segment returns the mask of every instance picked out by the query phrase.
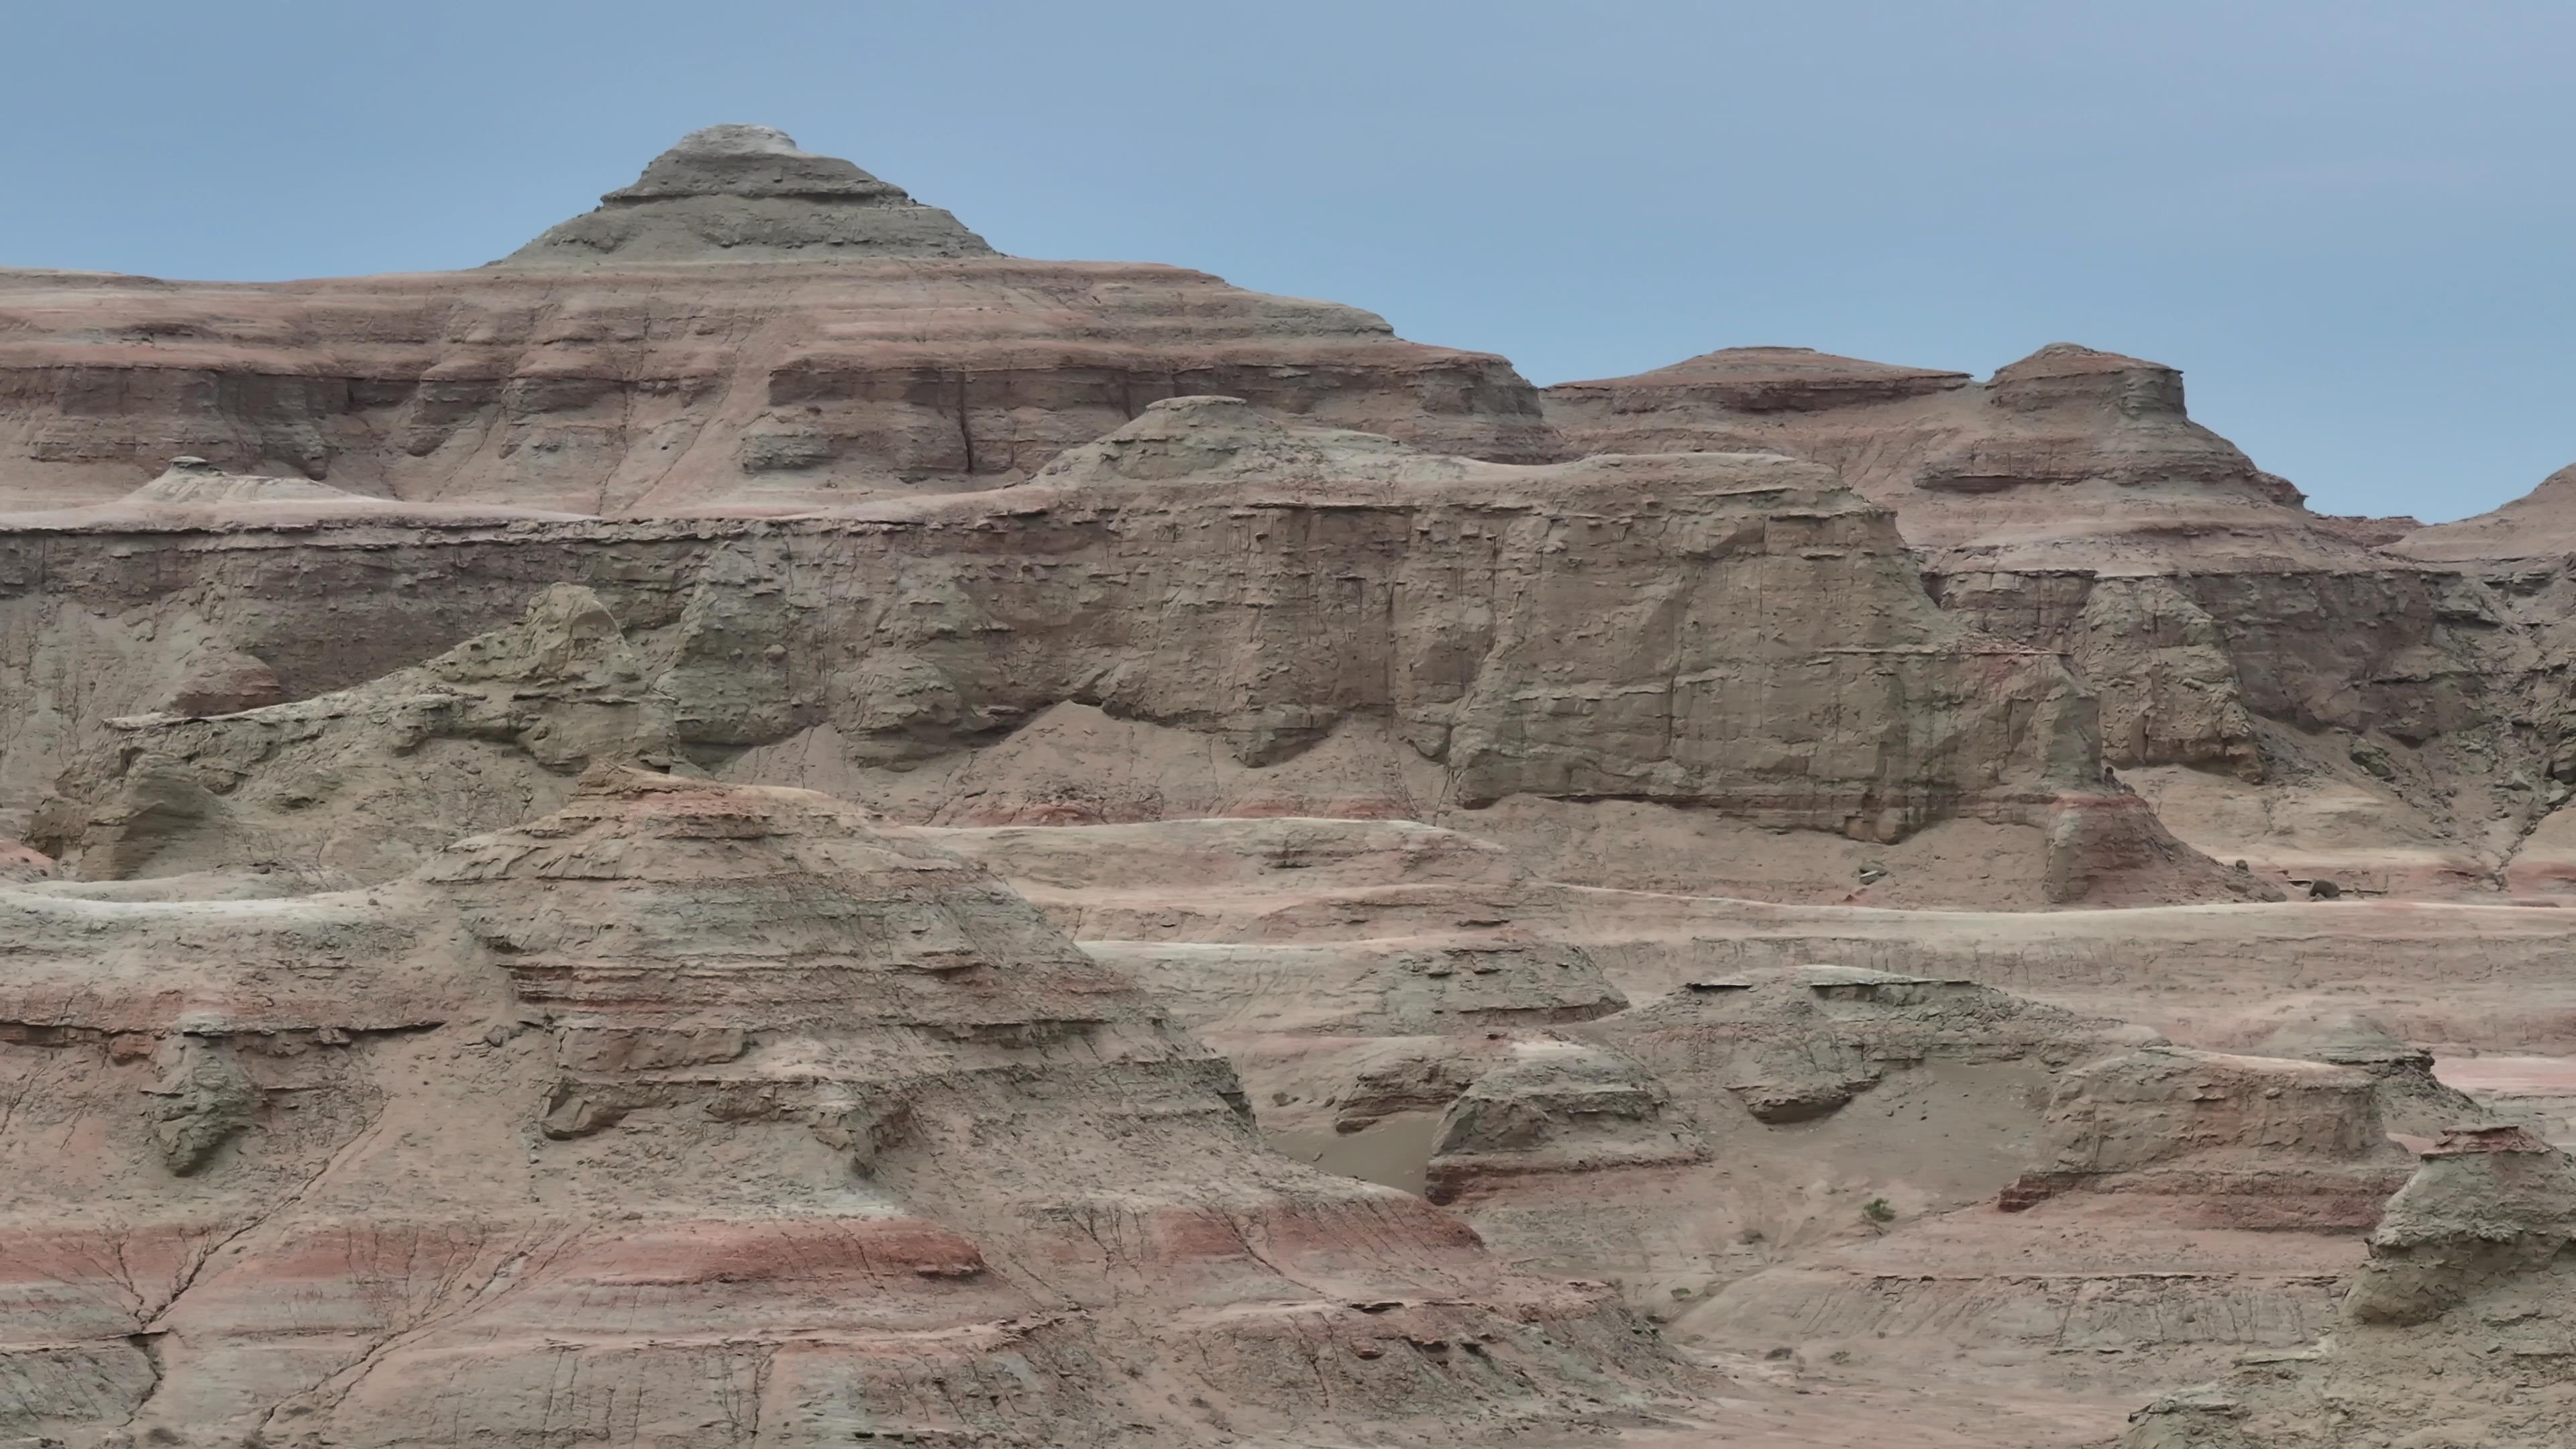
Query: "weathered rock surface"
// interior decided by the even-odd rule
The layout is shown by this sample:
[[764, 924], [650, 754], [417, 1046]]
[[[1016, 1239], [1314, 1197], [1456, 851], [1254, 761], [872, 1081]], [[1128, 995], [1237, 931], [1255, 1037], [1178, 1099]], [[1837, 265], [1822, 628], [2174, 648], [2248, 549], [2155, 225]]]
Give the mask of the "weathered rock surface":
[[981, 257], [996, 253], [948, 211], [924, 205], [847, 161], [803, 152], [786, 133], [768, 127], [736, 124], [708, 127], [692, 133], [650, 163], [635, 183], [602, 196], [600, 208], [551, 229], [504, 260], [503, 266], [590, 266], [667, 262], [795, 260], [813, 257]]
[[[2132, 1427], [2154, 1444], [2520, 1445], [2565, 1420], [2566, 1133], [2576, 1006], [2555, 911], [2424, 897], [2555, 903], [2576, 889], [2564, 662], [2576, 653], [2576, 561], [2547, 545], [2554, 490], [2471, 526], [2325, 517], [2187, 414], [2175, 369], [2059, 344], [1985, 378], [1760, 348], [1537, 395], [1500, 359], [1399, 342], [1376, 317], [1161, 268], [1003, 258], [952, 215], [763, 127], [692, 134], [593, 210], [478, 272], [247, 287], [0, 272], [0, 837], [0, 961], [0, 1446], [1069, 1444], [1450, 1443], [2098, 1445], [2156, 1391], [2235, 1366], [2240, 1383], [2168, 1399]], [[2394, 1204], [2402, 1151], [2448, 1133]]]
[[580, 773], [594, 763], [638, 763], [667, 768], [678, 754], [671, 700], [651, 686], [642, 661], [594, 593], [567, 583], [540, 592], [519, 622], [354, 689], [214, 716], [167, 713], [110, 721], [110, 742], [67, 773], [36, 820], [35, 833], [83, 875], [112, 880], [265, 863], [342, 870], [373, 880], [403, 874], [459, 830], [491, 829], [559, 805]]
[[1910, 540], [1933, 550], [1994, 549], [1998, 566], [2018, 566], [2016, 549], [2088, 540], [2109, 558], [2146, 558], [2173, 547], [2227, 548], [2218, 536], [2227, 524], [2297, 515], [2297, 490], [2256, 468], [2238, 448], [2187, 418], [2179, 370], [2134, 358], [2058, 342], [1973, 383], [1966, 374], [1904, 368], [1786, 348], [1730, 348], [1635, 377], [1560, 384], [1547, 390], [1550, 414], [1578, 447], [1606, 451], [1683, 451], [1708, 448], [1772, 447], [1834, 465], [1856, 489], [1898, 512]]
[[[1702, 981], [1615, 1015], [1558, 1030], [1565, 1041], [1525, 1041], [1500, 1060], [1487, 1061], [1445, 1116], [1426, 1171], [1430, 1193], [1462, 1210], [1491, 1245], [1514, 1261], [1621, 1282], [1642, 1309], [1705, 1296], [1750, 1306], [1780, 1285], [1766, 1276], [1781, 1251], [1819, 1249], [1895, 1222], [1980, 1204], [2011, 1180], [2037, 1148], [2050, 1087], [2072, 1065], [2157, 1039], [2150, 1033], [1969, 984], [1811, 964]], [[1702, 1340], [1744, 1346], [1747, 1329], [1716, 1310], [1692, 1310]]]
[[2059, 1081], [2047, 1112], [2047, 1141], [2037, 1167], [2006, 1190], [2002, 1206], [2017, 1210], [2067, 1191], [2146, 1193], [2173, 1200], [2158, 1215], [2180, 1224], [2262, 1229], [2364, 1227], [2406, 1174], [2406, 1154], [2387, 1138], [2372, 1074], [2328, 1063], [2226, 1055], [2159, 1045], [2078, 1068]]
[[2549, 474], [2533, 491], [2484, 514], [2410, 531], [2391, 545], [2393, 551], [2413, 558], [2472, 566], [2548, 561], [2576, 554], [2576, 465]]
[[1577, 945], [1480, 936], [1388, 938], [1326, 944], [1085, 941], [1086, 951], [1135, 980], [1185, 1025], [1221, 1048], [1228, 1038], [1275, 1034], [1398, 1036], [1499, 1027], [1538, 1027], [1590, 1020], [1624, 1009], [1628, 1002]]
[[2164, 1397], [2133, 1415], [2123, 1449], [2304, 1449], [2310, 1446], [2405, 1446], [2409, 1449], [2531, 1449], [2563, 1444], [2576, 1417], [2576, 1384], [2565, 1371], [2576, 1344], [2576, 1163], [2515, 1127], [2492, 1126], [2459, 1130], [2428, 1150], [2415, 1174], [2388, 1204], [2343, 1303], [2343, 1321], [2325, 1343], [2305, 1353], [2266, 1356], [2209, 1385]]
[[1584, 1174], [1635, 1168], [1697, 1164], [1709, 1157], [1709, 1145], [1698, 1126], [1645, 1064], [1612, 1050], [1559, 1039], [1521, 1042], [1510, 1059], [1483, 1073], [1445, 1109], [1428, 1161], [1428, 1194], [1433, 1201], [1453, 1202], [1470, 1183], [1492, 1188], [1497, 1180], [1532, 1174]]
[[[1550, 415], [1578, 447], [1680, 449], [1769, 448], [1832, 465], [1858, 491], [1895, 511], [1940, 601], [1989, 634], [2060, 651], [2101, 704], [2105, 759], [2117, 768], [2166, 771], [2161, 794], [2179, 797], [2173, 825], [2190, 845], [2221, 860], [2246, 859], [2273, 886], [2359, 869], [2400, 893], [2437, 896], [2494, 891], [2546, 804], [2547, 782], [2565, 775], [2566, 722], [2554, 676], [2570, 652], [2533, 610], [2516, 609], [2506, 584], [2406, 542], [2396, 520], [2346, 520], [2308, 513], [2297, 491], [2188, 418], [2176, 369], [2116, 354], [2056, 343], [1983, 381], [1785, 349], [1730, 349], [1635, 377], [1549, 388]], [[2350, 749], [2403, 758], [2407, 765], [2359, 785], [2370, 810], [2336, 809], [2342, 783], [2324, 786]]]
[[[1946, 1004], [1933, 997], [1878, 1024], [1902, 1031], [1878, 1052], [1913, 1041], [1934, 1049], [1911, 1069], [1918, 1103], [1870, 1141], [1883, 1158], [1941, 1148], [1971, 1160], [2016, 1145], [2043, 1167], [2013, 1179], [1993, 1205], [1961, 1206], [1898, 1192], [1859, 1204], [1874, 1232], [1843, 1238], [1728, 1284], [1681, 1320], [1690, 1341], [1829, 1343], [1836, 1354], [1908, 1360], [1946, 1346], [1973, 1361], [2020, 1363], [2019, 1383], [2111, 1379], [2143, 1388], [2212, 1371], [2237, 1354], [2299, 1350], [2331, 1321], [2334, 1276], [2351, 1264], [2351, 1236], [2405, 1173], [2405, 1154], [2381, 1137], [2370, 1078], [2345, 1068], [2218, 1056], [2140, 1040], [2106, 1023], [2051, 1034], [2047, 1009], [1955, 985]], [[1805, 1081], [1869, 1094], [1836, 1109], [1836, 1120], [1862, 1110], [1904, 1079], [1854, 1071], [1850, 1051], [1806, 1064]], [[1880, 977], [1871, 989], [1899, 996], [1931, 984]], [[2089, 1372], [2064, 1362], [2064, 1355], [2118, 1356]], [[2022, 1076], [2018, 1104], [2006, 1097], [2014, 1065], [2047, 1069]]]
[[38, 851], [12, 840], [0, 840], [0, 885], [17, 885], [54, 879], [58, 873], [58, 866], [51, 858]]
[[551, 1444], [575, 1430], [710, 1445], [847, 1443], [853, 1436], [991, 1443], [1188, 1443], [1322, 1426], [1404, 1441], [1573, 1426], [1630, 1405], [1680, 1371], [1595, 1292], [1500, 1275], [1463, 1226], [1409, 1195], [1316, 1173], [1260, 1151], [1228, 1068], [982, 870], [818, 796], [599, 769], [557, 814], [440, 852], [423, 872], [381, 889], [272, 902], [122, 906], [21, 894], [1, 904], [13, 971], [0, 986], [0, 1304], [0, 1430], [68, 1442], [236, 1443], [248, 1433], [351, 1444]]
[[2376, 1080], [2382, 1121], [2389, 1131], [2432, 1141], [2449, 1128], [2477, 1122], [2489, 1116], [2488, 1110], [2465, 1093], [2443, 1083], [2436, 1075], [2434, 1052], [2399, 1039], [2383, 1022], [2356, 1012], [2336, 1010], [2291, 1021], [2258, 1044], [2263, 1055], [2300, 1058], [2362, 1069]]
[[[162, 758], [221, 754], [236, 789], [308, 791], [304, 760], [262, 763], [279, 716], [114, 728], [102, 704], [174, 698], [168, 676], [205, 674], [204, 656], [263, 662], [292, 696], [397, 669], [350, 721], [388, 729], [417, 689], [398, 669], [467, 621], [488, 627], [521, 602], [500, 580], [581, 581], [634, 636], [625, 707], [665, 711], [675, 756], [747, 779], [822, 786], [895, 807], [908, 772], [989, 744], [1061, 705], [1188, 732], [1250, 772], [1293, 761], [1348, 731], [1394, 814], [1472, 813], [1515, 798], [1641, 800], [1886, 845], [1953, 818], [2030, 831], [2031, 894], [2055, 903], [2224, 898], [2262, 889], [2176, 845], [2136, 798], [2100, 780], [2091, 706], [2052, 657], [1964, 631], [1924, 595], [1887, 519], [1812, 467], [1769, 456], [1699, 455], [1514, 467], [1424, 453], [1369, 435], [1289, 427], [1229, 399], [1168, 402], [1018, 487], [780, 521], [456, 524], [391, 537], [370, 527], [207, 531], [168, 540], [142, 565], [113, 532], [0, 538], [0, 566], [20, 582], [0, 613], [35, 667], [6, 680], [16, 730], [0, 740], [0, 778], [35, 784], [84, 746], [100, 764], [66, 776], [47, 839], [75, 840], [112, 795], [147, 788]], [[382, 872], [272, 841], [309, 827], [277, 820], [251, 856]], [[1065, 804], [1051, 789], [1032, 798], [975, 791], [985, 818]], [[446, 734], [504, 739], [530, 726], [476, 716]], [[545, 682], [524, 681], [507, 708], [542, 714]], [[633, 748], [662, 749], [660, 733], [621, 715]], [[345, 712], [328, 698], [290, 707], [297, 720]], [[338, 615], [327, 644], [304, 621], [306, 608]], [[1111, 799], [1089, 818], [1157, 811]], [[480, 815], [430, 821], [433, 831], [492, 823]], [[569, 743], [536, 765], [579, 766]], [[400, 590], [351, 587], [392, 572]]]
[[1600, 1024], [1598, 1034], [1633, 1054], [1698, 1100], [1735, 1103], [1759, 1122], [1778, 1125], [1828, 1118], [1894, 1074], [1940, 1063], [1966, 1068], [2025, 1064], [2036, 1072], [2023, 1085], [2037, 1083], [2087, 1056], [2158, 1040], [2152, 1032], [2021, 999], [1966, 981], [1912, 977], [1861, 968], [1814, 965], [1697, 979], [1657, 1001]]

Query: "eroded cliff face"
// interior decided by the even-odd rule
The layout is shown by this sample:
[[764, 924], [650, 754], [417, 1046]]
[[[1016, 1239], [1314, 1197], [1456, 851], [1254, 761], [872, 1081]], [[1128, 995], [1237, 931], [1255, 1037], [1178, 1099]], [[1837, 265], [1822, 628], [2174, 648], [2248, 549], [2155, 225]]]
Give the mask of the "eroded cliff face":
[[2069, 344], [2053, 344], [1983, 380], [1780, 348], [1729, 349], [1637, 376], [1549, 388], [1549, 415], [1577, 448], [1771, 448], [1834, 466], [1849, 485], [1895, 512], [1937, 598], [1985, 632], [2062, 652], [2101, 705], [2106, 760], [2127, 772], [2185, 839], [2222, 859], [2248, 858], [2273, 883], [2450, 895], [2517, 887], [2511, 866], [2568, 769], [2560, 649], [2480, 571], [2446, 562], [2439, 528], [2398, 546], [2412, 520], [2349, 520], [2308, 513], [2298, 491], [2189, 418], [2177, 369]]
[[[1232, 399], [1170, 402], [1017, 488], [876, 505], [795, 520], [340, 524], [301, 529], [19, 532], [2, 564], [17, 591], [0, 607], [24, 657], [0, 764], [24, 808], [60, 781], [35, 843], [157, 874], [272, 856], [383, 874], [422, 832], [552, 803], [547, 787], [600, 752], [901, 802], [907, 770], [996, 742], [1067, 703], [1198, 737], [1249, 772], [1292, 761], [1351, 730], [1411, 792], [1397, 813], [1475, 810], [1515, 798], [1659, 801], [1766, 827], [1893, 843], [1946, 819], [1987, 819], [2045, 833], [2047, 894], [2081, 901], [2098, 879], [2142, 868], [2208, 893], [2238, 889], [2166, 838], [2136, 798], [2101, 784], [2092, 706], [2053, 656], [1964, 631], [1922, 592], [1886, 515], [1838, 488], [1824, 471], [1769, 455], [1617, 458], [1522, 468], [1420, 453], [1378, 437], [1287, 427]], [[173, 712], [173, 679], [198, 677], [207, 657], [256, 659], [294, 702], [205, 719]], [[622, 684], [526, 673], [527, 661], [581, 650], [574, 622], [606, 616], [634, 641]], [[459, 816], [424, 803], [454, 796], [436, 740], [512, 741], [478, 785], [490, 802]], [[424, 649], [511, 615], [549, 582], [580, 583], [595, 602], [554, 604], [481, 643], [404, 675]]]

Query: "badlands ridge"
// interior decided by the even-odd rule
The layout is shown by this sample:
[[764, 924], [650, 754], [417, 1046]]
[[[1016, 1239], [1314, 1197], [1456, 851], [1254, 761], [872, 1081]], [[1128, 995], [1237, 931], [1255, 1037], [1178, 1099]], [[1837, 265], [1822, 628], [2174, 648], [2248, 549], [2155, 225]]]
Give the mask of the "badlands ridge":
[[2576, 1426], [2576, 978], [2572, 976], [2576, 481], [2455, 525], [2329, 516], [2188, 415], [2177, 369], [2062, 342], [1979, 377], [1774, 347], [1732, 347], [1630, 377], [1533, 387], [1502, 358], [1409, 342], [1356, 308], [1256, 295], [1180, 268], [1007, 258], [949, 213], [762, 127], [692, 134], [592, 211], [473, 271], [255, 285], [0, 269], [0, 1441], [38, 1446], [1511, 1445], [2539, 1449]]

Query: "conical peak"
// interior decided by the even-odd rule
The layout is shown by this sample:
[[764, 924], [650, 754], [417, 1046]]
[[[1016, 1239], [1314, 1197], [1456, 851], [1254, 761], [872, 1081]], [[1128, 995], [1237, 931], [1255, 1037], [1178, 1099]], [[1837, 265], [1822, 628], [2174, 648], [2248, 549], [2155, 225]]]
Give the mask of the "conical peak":
[[553, 228], [504, 260], [503, 266], [528, 266], [992, 256], [993, 249], [949, 212], [917, 202], [901, 189], [842, 159], [805, 152], [784, 131], [758, 125], [726, 124], [694, 131], [651, 161], [633, 184], [604, 194], [598, 209]]
[[666, 198], [710, 196], [811, 198], [817, 200], [850, 200], [883, 205], [914, 205], [907, 194], [843, 159], [804, 152], [785, 132], [766, 126], [727, 124], [694, 131], [650, 162], [635, 183], [602, 196], [605, 206], [629, 206]]

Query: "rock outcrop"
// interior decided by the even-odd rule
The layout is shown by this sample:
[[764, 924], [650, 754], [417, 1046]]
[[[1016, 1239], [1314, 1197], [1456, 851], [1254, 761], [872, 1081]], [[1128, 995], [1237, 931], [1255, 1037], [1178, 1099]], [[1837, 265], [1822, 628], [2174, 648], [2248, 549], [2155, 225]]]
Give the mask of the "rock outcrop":
[[[149, 637], [184, 619], [190, 659], [210, 648], [267, 663], [289, 695], [328, 683], [518, 604], [496, 579], [581, 581], [634, 636], [633, 709], [666, 712], [669, 754], [710, 770], [895, 803], [921, 763], [986, 746], [1056, 706], [1079, 705], [1186, 733], [1253, 773], [1353, 736], [1340, 760], [1407, 792], [1388, 813], [1476, 812], [1513, 798], [1641, 800], [1883, 845], [1963, 817], [2029, 832], [2036, 893], [2058, 903], [2245, 896], [2260, 888], [2173, 844], [2138, 798], [2102, 781], [2091, 705], [2052, 656], [1965, 631], [1925, 596], [1887, 517], [1818, 469], [1769, 455], [1606, 457], [1559, 465], [1501, 465], [1420, 452], [1375, 436], [1289, 426], [1226, 399], [1168, 402], [1019, 486], [778, 521], [458, 524], [395, 542], [370, 529], [229, 530], [190, 536], [137, 564], [109, 532], [21, 544], [23, 592], [0, 611], [39, 650], [72, 629], [130, 639], [137, 682], [179, 669]], [[306, 764], [250, 749], [287, 715], [111, 728], [82, 703], [151, 693], [112, 666], [60, 681], [22, 677], [0, 777], [37, 775], [66, 734], [106, 763], [74, 772], [60, 793], [92, 812], [171, 756], [224, 754], [223, 771], [310, 795]], [[411, 750], [413, 678], [397, 669], [348, 721], [392, 731], [381, 751]], [[338, 611], [334, 654], [296, 620], [301, 606]], [[478, 715], [444, 733], [502, 739], [528, 727]], [[631, 749], [663, 750], [661, 724], [620, 721]], [[262, 842], [262, 857], [379, 870]], [[543, 711], [542, 681], [513, 687], [508, 711]], [[52, 841], [85, 833], [76, 810], [48, 812]], [[286, 707], [297, 720], [346, 713], [328, 697]], [[401, 590], [351, 589], [390, 568]], [[431, 831], [491, 823], [479, 816], [429, 820]]]
[[1229, 1444], [2103, 1443], [2154, 1392], [2234, 1369], [2137, 1417], [2133, 1446], [2523, 1446], [2564, 1438], [2576, 1171], [2549, 1147], [2576, 1092], [2576, 998], [2555, 906], [2576, 892], [2576, 551], [2550, 547], [2563, 487], [2464, 526], [2328, 517], [2189, 415], [2175, 368], [2061, 343], [1982, 378], [1771, 347], [1537, 393], [1500, 358], [1402, 342], [1375, 316], [1160, 267], [1008, 258], [948, 212], [759, 126], [693, 133], [592, 210], [477, 271], [244, 286], [0, 270], [0, 1449]]
[[[1549, 415], [1579, 448], [1770, 449], [1832, 465], [1859, 492], [1894, 511], [1942, 604], [1993, 635], [2062, 652], [2101, 705], [2105, 760], [2136, 778], [2184, 840], [2221, 860], [2245, 859], [2274, 888], [2355, 873], [2399, 894], [2454, 895], [2492, 890], [2541, 812], [2569, 736], [2551, 661], [2570, 657], [2537, 607], [2517, 607], [2514, 588], [2417, 545], [2391, 522], [2310, 514], [2297, 491], [2187, 416], [2180, 372], [2159, 363], [2056, 343], [1984, 380], [1772, 348], [1726, 350], [1635, 377], [1549, 388]], [[2369, 776], [2334, 781], [2357, 751], [2394, 764]]]
[[2182, 1224], [2278, 1230], [2364, 1227], [2404, 1177], [2406, 1153], [2387, 1139], [2373, 1075], [2355, 1067], [2271, 1058], [2245, 1057], [2158, 1046], [2089, 1064], [2063, 1077], [2048, 1105], [2045, 1140], [2038, 1167], [2007, 1188], [2000, 1202], [2010, 1211], [2071, 1191], [2153, 1194], [2168, 1201], [2157, 1215]]
[[1892, 1075], [1942, 1065], [1958, 1068], [2027, 1066], [2040, 1080], [2087, 1057], [2158, 1040], [2152, 1032], [2022, 999], [1967, 981], [1912, 977], [1854, 967], [1815, 965], [1693, 980], [1672, 995], [1600, 1024], [1597, 1033], [1640, 1058], [1697, 1102], [1731, 1102], [1763, 1124], [1808, 1122], [1833, 1115]]
[[2469, 566], [2513, 564], [2537, 565], [2576, 554], [2576, 464], [2550, 474], [2531, 492], [2486, 513], [2409, 532], [2390, 545], [2395, 552], [2418, 559]]
[[1614, 1051], [1560, 1039], [1522, 1042], [1508, 1060], [1478, 1076], [1445, 1110], [1428, 1159], [1428, 1196], [1435, 1202], [1454, 1202], [1469, 1183], [1492, 1189], [1498, 1180], [1533, 1174], [1578, 1174], [1702, 1163], [1709, 1155], [1709, 1144], [1691, 1117], [1644, 1064]]
[[718, 125], [693, 132], [649, 164], [636, 182], [602, 196], [600, 208], [551, 229], [504, 260], [502, 266], [593, 266], [856, 257], [985, 257], [997, 253], [948, 211], [918, 203], [901, 190], [844, 160], [803, 152], [783, 131], [756, 125]]
[[2369, 1240], [2369, 1256], [2343, 1300], [2343, 1321], [2327, 1342], [2305, 1353], [2264, 1355], [2219, 1382], [2164, 1397], [2133, 1415], [2123, 1449], [2312, 1449], [2401, 1444], [2411, 1449], [2536, 1449], [2563, 1444], [2576, 1417], [2576, 1383], [2565, 1370], [2576, 1341], [2576, 1164], [2518, 1127], [2490, 1126], [2458, 1130], [2427, 1150], [2416, 1173], [2389, 1202]]
[[715, 1446], [937, 1439], [999, 1444], [1192, 1443], [1342, 1422], [1344, 1433], [1425, 1441], [1598, 1421], [1681, 1371], [1593, 1291], [1499, 1274], [1463, 1226], [1409, 1195], [1316, 1173], [1261, 1151], [1228, 1067], [981, 869], [818, 796], [599, 768], [557, 814], [444, 850], [420, 874], [375, 890], [270, 902], [120, 906], [24, 895], [6, 903], [12, 974], [0, 996], [0, 1074], [11, 1108], [0, 1128], [0, 1432], [42, 1438], [229, 1445], [252, 1433], [355, 1444], [550, 1443], [585, 1424]]
[[54, 879], [58, 873], [58, 867], [52, 859], [42, 853], [13, 840], [0, 840], [0, 885], [17, 885]]
[[0, 512], [0, 529], [34, 533], [107, 531], [145, 533], [215, 532], [231, 529], [300, 529], [326, 524], [379, 526], [390, 532], [415, 526], [466, 523], [502, 524], [515, 520], [570, 519], [581, 515], [523, 508], [402, 501], [350, 492], [305, 478], [229, 473], [198, 457], [183, 454], [152, 480], [114, 500], [62, 508]]
[[2487, 1116], [2487, 1110], [2466, 1094], [2441, 1082], [2435, 1073], [2435, 1053], [2399, 1039], [2384, 1023], [2360, 1013], [2339, 1011], [2293, 1020], [2258, 1044], [2261, 1054], [2305, 1059], [2358, 1068], [2375, 1078], [2383, 1122], [2390, 1131], [2429, 1140], [2451, 1127], [2476, 1122]]
[[459, 830], [491, 829], [560, 803], [579, 774], [594, 763], [640, 763], [667, 768], [678, 755], [671, 700], [648, 680], [643, 662], [594, 593], [563, 583], [540, 592], [517, 623], [354, 689], [212, 716], [166, 713], [110, 721], [110, 743], [68, 771], [36, 819], [35, 833], [77, 870], [96, 879], [120, 879], [277, 862], [347, 872], [374, 881], [402, 874]]
[[2259, 469], [2230, 443], [2188, 419], [2180, 372], [2165, 365], [2059, 342], [1998, 370], [1982, 384], [1960, 373], [1913, 369], [1784, 348], [1730, 348], [1635, 377], [1560, 384], [1547, 390], [1549, 413], [1578, 448], [1610, 451], [1771, 447], [1834, 465], [1858, 491], [1897, 511], [1909, 540], [1937, 552], [1985, 550], [1999, 567], [2026, 567], [2022, 550], [2037, 549], [2054, 563], [2067, 545], [2086, 544], [2099, 564], [2156, 557], [2168, 548], [2212, 556], [2237, 546], [2225, 530], [2253, 521], [2268, 525], [2257, 551], [2301, 531], [2298, 491]]

